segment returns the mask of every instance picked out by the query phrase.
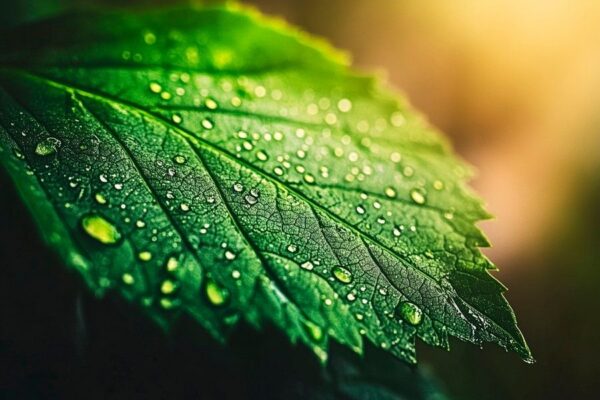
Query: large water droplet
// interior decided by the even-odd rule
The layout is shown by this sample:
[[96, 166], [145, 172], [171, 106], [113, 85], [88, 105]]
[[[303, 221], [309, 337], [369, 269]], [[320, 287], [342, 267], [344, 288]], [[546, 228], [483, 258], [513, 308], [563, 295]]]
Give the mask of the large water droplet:
[[228, 300], [229, 296], [229, 292], [218, 284], [212, 279], [208, 278], [205, 284], [205, 295], [209, 302], [215, 306], [222, 306], [226, 304]]
[[422, 320], [422, 311], [419, 307], [414, 304], [410, 302], [403, 302], [398, 305], [396, 309], [396, 313], [403, 319], [410, 324], [414, 326], [419, 325]]
[[352, 278], [352, 273], [348, 270], [340, 266], [335, 266], [332, 270], [332, 272], [335, 278], [339, 281], [347, 284], [351, 282], [352, 282], [353, 276]]
[[105, 218], [103, 216], [96, 214], [91, 214], [83, 217], [81, 221], [81, 226], [88, 235], [101, 243], [107, 245], [116, 244], [121, 238], [121, 234], [115, 226]]
[[58, 149], [61, 145], [61, 141], [53, 137], [48, 137], [37, 144], [35, 151], [36, 154], [40, 156], [47, 156], [56, 153]]

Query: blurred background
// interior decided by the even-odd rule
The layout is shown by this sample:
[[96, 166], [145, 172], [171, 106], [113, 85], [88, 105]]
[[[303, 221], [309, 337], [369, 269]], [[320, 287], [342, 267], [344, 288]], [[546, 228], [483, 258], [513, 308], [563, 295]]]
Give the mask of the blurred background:
[[454, 341], [450, 354], [420, 346], [421, 357], [430, 365], [449, 394], [465, 399], [504, 398], [594, 398], [600, 378], [600, 278], [600, 2], [581, 0], [378, 0], [374, 1], [322, 0], [261, 0], [252, 2], [265, 12], [281, 16], [308, 31], [328, 38], [334, 45], [350, 52], [359, 68], [378, 71], [387, 76], [433, 124], [450, 136], [458, 153], [476, 167], [478, 174], [473, 184], [497, 219], [480, 223], [494, 247], [485, 251], [501, 269], [496, 275], [509, 289], [507, 296], [538, 362], [532, 366], [521, 363], [515, 356], [489, 346], [481, 350]]
[[[351, 0], [246, 0], [267, 14], [278, 15], [309, 32], [322, 36], [351, 54], [357, 67], [386, 75], [394, 87], [403, 92], [431, 123], [450, 136], [458, 153], [476, 167], [478, 175], [472, 183], [497, 219], [480, 223], [495, 247], [484, 250], [501, 269], [496, 275], [510, 289], [507, 295], [538, 363], [526, 365], [518, 357], [491, 346], [481, 349], [453, 341], [451, 353], [419, 346], [422, 363], [429, 366], [448, 395], [459, 399], [552, 398], [594, 398], [600, 377], [600, 294], [600, 46], [600, 2], [581, 0]], [[21, 1], [0, 18], [5, 25], [53, 13], [79, 1], [47, 1], [36, 4]]]

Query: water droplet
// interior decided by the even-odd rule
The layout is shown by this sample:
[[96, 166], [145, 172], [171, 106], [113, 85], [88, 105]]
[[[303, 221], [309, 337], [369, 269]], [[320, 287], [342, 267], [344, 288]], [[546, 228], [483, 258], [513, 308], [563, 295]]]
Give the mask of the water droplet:
[[61, 145], [61, 141], [53, 137], [48, 137], [42, 141], [37, 144], [35, 151], [36, 154], [40, 156], [47, 156], [56, 153], [58, 149]]
[[122, 276], [122, 279], [124, 283], [128, 285], [132, 285], [135, 281], [133, 276], [132, 275], [128, 273], [124, 273]]
[[149, 86], [151, 92], [159, 94], [162, 90], [162, 88], [160, 84], [156, 82], [151, 82]]
[[253, 196], [249, 194], [244, 197], [244, 198], [246, 202], [250, 205], [253, 205], [257, 203], [258, 201], [257, 197]]
[[143, 251], [138, 254], [138, 258], [142, 261], [146, 262], [151, 260], [152, 258], [152, 253], [151, 253], [148, 251]]
[[156, 42], [156, 38], [155, 34], [149, 31], [146, 31], [144, 34], [144, 42], [149, 45], [151, 45], [155, 43]]
[[393, 163], [397, 163], [401, 161], [402, 157], [400, 153], [396, 152], [392, 152], [390, 155], [390, 159]]
[[188, 204], [184, 203], [183, 202], [180, 206], [180, 209], [185, 212], [188, 212], [190, 210], [190, 206]]
[[315, 178], [312, 174], [308, 173], [304, 175], [303, 178], [306, 183], [313, 184], [315, 182]]
[[280, 167], [275, 167], [273, 171], [277, 176], [282, 176], [284, 174], [284, 170]]
[[91, 214], [83, 217], [81, 221], [81, 225], [85, 232], [90, 236], [101, 243], [109, 245], [112, 244], [116, 244], [121, 238], [121, 234], [113, 224], [103, 217], [97, 214]]
[[356, 208], [356, 212], [361, 215], [365, 213], [365, 209], [361, 206], [357, 206]]
[[411, 199], [416, 203], [420, 205], [424, 204], [426, 200], [425, 197], [424, 192], [420, 190], [416, 189], [412, 189], [410, 193]]
[[268, 155], [263, 151], [258, 151], [256, 154], [257, 159], [261, 161], [266, 161], [268, 159]]
[[228, 300], [229, 296], [229, 292], [224, 288], [223, 288], [212, 279], [208, 278], [205, 284], [205, 295], [209, 302], [215, 306], [221, 306], [225, 305]]
[[353, 276], [352, 278], [352, 273], [348, 270], [340, 266], [335, 266], [332, 270], [332, 272], [335, 278], [339, 281], [346, 284], [352, 282]]
[[182, 117], [178, 114], [173, 114], [172, 117], [172, 121], [177, 124], [180, 124], [182, 121]]
[[170, 257], [167, 262], [166, 267], [167, 271], [171, 272], [176, 270], [177, 269], [179, 265], [179, 261], [174, 257]]
[[338, 109], [342, 112], [349, 112], [352, 108], [352, 103], [349, 99], [345, 98], [339, 100], [337, 104]]
[[309, 335], [316, 341], [320, 341], [322, 340], [324, 336], [323, 334], [323, 330], [317, 325], [310, 321], [304, 321], [304, 323], [307, 329], [306, 330]]
[[167, 295], [172, 293], [175, 291], [176, 287], [176, 286], [173, 281], [169, 280], [165, 280], [161, 285], [161, 291], [162, 293]]
[[287, 251], [291, 253], [296, 253], [298, 250], [297, 246], [293, 244], [291, 244], [287, 246]]
[[387, 187], [385, 190], [385, 195], [390, 198], [394, 198], [396, 196], [396, 192], [394, 188], [390, 187]]
[[214, 110], [218, 108], [218, 104], [217, 103], [214, 99], [210, 98], [208, 98], [205, 100], [205, 104], [206, 108], [211, 109], [209, 110]]
[[122, 183], [118, 183], [114, 185], [114, 188], [117, 190], [121, 190], [123, 189], [123, 185]]
[[352, 302], [356, 300], [356, 298], [355, 294], [351, 293], [348, 293], [346, 297], [348, 301]]
[[137, 228], [141, 229], [145, 227], [146, 225], [146, 223], [142, 220], [137, 220], [135, 224]]
[[95, 201], [99, 204], [101, 205], [105, 205], [107, 203], [107, 199], [102, 194], [98, 193], [94, 196]]
[[236, 258], [236, 254], [229, 250], [228, 249], [225, 253], [225, 258], [230, 261], [235, 259]]
[[240, 183], [238, 182], [233, 185], [233, 189], [234, 191], [239, 193], [243, 191], [244, 189], [243, 185]]
[[99, 180], [103, 183], [107, 183], [108, 181], [107, 177], [105, 176], [107, 175], [102, 174], [99, 176]]
[[314, 266], [312, 262], [310, 261], [306, 261], [300, 265], [301, 267], [302, 268], [306, 270], [313, 270]]
[[206, 118], [202, 120], [201, 124], [203, 128], [209, 130], [213, 129], [214, 125], [214, 124], [211, 119], [207, 118]]
[[419, 307], [414, 304], [410, 302], [403, 302], [398, 305], [396, 309], [396, 313], [403, 319], [410, 324], [414, 326], [419, 325], [422, 319], [422, 311]]
[[433, 184], [434, 189], [438, 190], [442, 190], [444, 187], [444, 183], [442, 181], [438, 180], [435, 180]]
[[241, 275], [240, 271], [236, 270], [233, 270], [232, 273], [232, 278], [238, 280], [236, 279], [240, 279]]

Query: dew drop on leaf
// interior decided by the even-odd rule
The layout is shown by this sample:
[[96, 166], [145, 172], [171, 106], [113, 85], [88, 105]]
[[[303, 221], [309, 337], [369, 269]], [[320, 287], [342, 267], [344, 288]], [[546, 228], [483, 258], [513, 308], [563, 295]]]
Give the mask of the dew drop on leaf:
[[132, 285], [135, 281], [133, 276], [132, 275], [128, 273], [124, 273], [122, 276], [122, 279], [124, 283], [128, 285]]
[[175, 271], [178, 267], [179, 265], [179, 261], [174, 257], [170, 257], [167, 262], [166, 265], [166, 267], [167, 271], [171, 272]]
[[225, 258], [230, 261], [235, 259], [236, 258], [236, 254], [229, 250], [228, 249], [225, 253]]
[[107, 245], [116, 244], [121, 238], [121, 234], [115, 226], [105, 218], [103, 216], [96, 214], [91, 214], [83, 217], [81, 221], [81, 226], [88, 235], [101, 243]]
[[229, 292], [224, 288], [218, 285], [214, 280], [209, 278], [206, 282], [204, 290], [206, 297], [211, 304], [215, 306], [221, 306], [225, 305], [228, 300], [229, 296]]
[[35, 153], [40, 156], [48, 156], [56, 153], [58, 149], [61, 145], [61, 141], [53, 137], [48, 137], [37, 144], [35, 149]]
[[176, 286], [173, 281], [169, 280], [165, 280], [161, 285], [161, 292], [164, 294], [170, 294], [174, 292], [176, 288]]
[[138, 258], [142, 261], [147, 262], [145, 261], [150, 261], [152, 258], [152, 253], [151, 253], [148, 251], [143, 251], [138, 254]]
[[419, 307], [414, 304], [410, 302], [401, 302], [397, 307], [396, 312], [400, 317], [411, 325], [415, 326], [420, 324], [422, 319], [422, 311]]
[[421, 205], [425, 203], [426, 201], [425, 196], [423, 192], [417, 189], [413, 189], [410, 193], [411, 199], [417, 204]]
[[332, 270], [332, 272], [335, 278], [339, 281], [346, 284], [351, 283], [353, 278], [352, 273], [348, 270], [340, 266], [335, 266]]
[[323, 331], [319, 326], [310, 321], [305, 321], [304, 323], [307, 332], [312, 339], [318, 342], [322, 340], [324, 336]]
[[201, 124], [204, 129], [209, 130], [213, 129], [214, 125], [214, 123], [208, 118], [206, 118], [202, 120]]
[[103, 194], [97, 193], [94, 197], [95, 201], [99, 204], [101, 205], [105, 205], [107, 202], [107, 200]]
[[306, 261], [300, 265], [301, 267], [302, 268], [309, 271], [312, 270], [313, 270], [314, 266], [312, 262], [310, 261]]
[[384, 192], [385, 192], [385, 195], [390, 198], [394, 198], [396, 196], [396, 192], [394, 188], [390, 187], [387, 187]]

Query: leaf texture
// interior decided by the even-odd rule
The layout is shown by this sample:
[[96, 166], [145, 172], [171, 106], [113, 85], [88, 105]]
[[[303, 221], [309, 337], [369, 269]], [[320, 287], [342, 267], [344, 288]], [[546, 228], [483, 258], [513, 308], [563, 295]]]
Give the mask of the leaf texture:
[[168, 328], [182, 312], [191, 315], [219, 340], [242, 320], [258, 328], [271, 323], [284, 330], [292, 342], [305, 342], [324, 361], [331, 337], [361, 353], [365, 338], [410, 363], [416, 362], [414, 338], [447, 349], [449, 335], [477, 344], [494, 342], [531, 361], [531, 355], [502, 292], [506, 289], [487, 272], [495, 268], [478, 250], [489, 244], [475, 223], [490, 216], [465, 185], [470, 170], [454, 156], [446, 142], [399, 96], [385, 89], [376, 79], [351, 71], [345, 56], [281, 23], [233, 5], [157, 12], [81, 14], [60, 17], [5, 33], [0, 46], [0, 156], [47, 240], [98, 295], [115, 290]]

